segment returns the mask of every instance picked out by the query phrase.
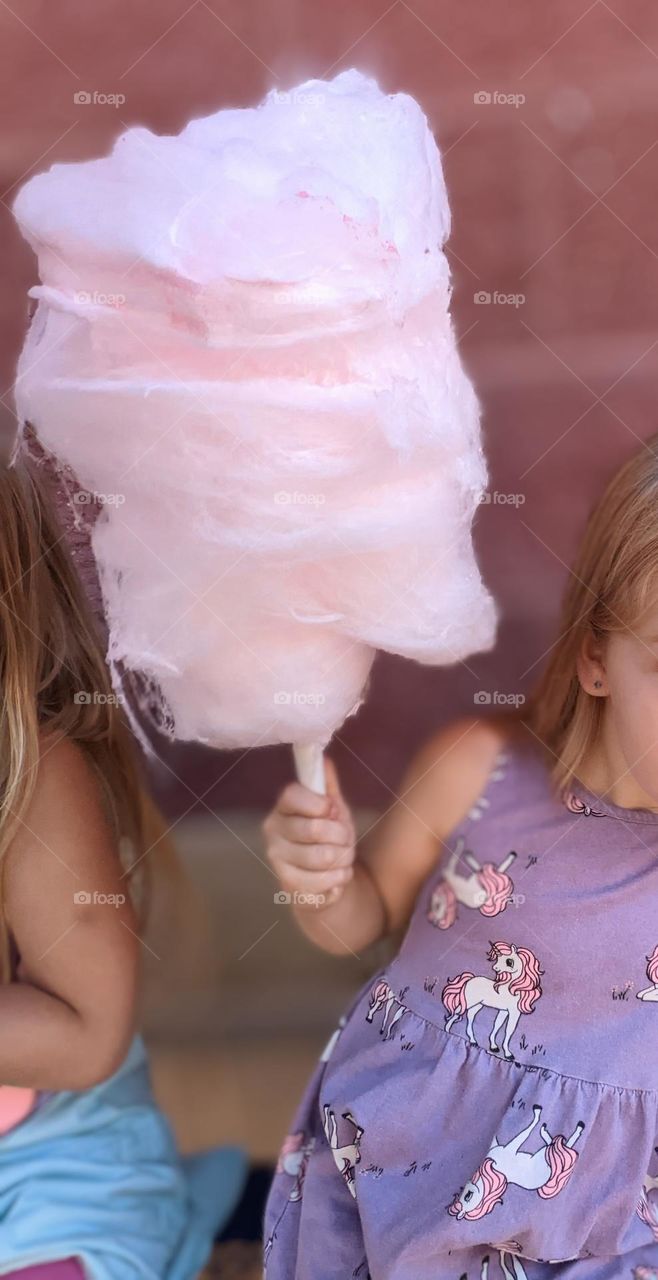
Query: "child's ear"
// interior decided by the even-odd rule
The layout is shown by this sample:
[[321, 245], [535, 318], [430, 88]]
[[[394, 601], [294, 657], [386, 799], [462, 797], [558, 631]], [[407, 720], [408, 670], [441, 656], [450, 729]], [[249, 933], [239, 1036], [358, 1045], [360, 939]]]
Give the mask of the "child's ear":
[[597, 636], [589, 626], [583, 638], [580, 652], [577, 659], [577, 673], [583, 690], [593, 696], [606, 696], [608, 692], [605, 664], [605, 647], [604, 638]]

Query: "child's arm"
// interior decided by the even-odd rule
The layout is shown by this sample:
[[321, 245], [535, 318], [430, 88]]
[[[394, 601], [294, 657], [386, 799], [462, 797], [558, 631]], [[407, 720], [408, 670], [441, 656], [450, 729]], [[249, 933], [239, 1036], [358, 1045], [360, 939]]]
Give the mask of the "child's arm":
[[49, 1090], [85, 1089], [109, 1076], [123, 1060], [133, 1034], [137, 978], [138, 938], [115, 842], [103, 807], [99, 781], [80, 748], [64, 739], [44, 744], [34, 797], [6, 858], [4, 894], [5, 914], [20, 957], [18, 981], [0, 988], [0, 1083]]
[[[364, 850], [357, 851], [351, 814], [342, 796], [332, 761], [326, 760], [328, 795], [324, 798], [295, 782], [286, 788], [263, 824], [269, 859], [284, 890], [292, 895], [293, 909], [304, 932], [323, 949], [338, 954], [356, 952], [407, 923], [422, 884], [437, 860], [442, 841], [469, 809], [482, 789], [502, 739], [501, 730], [492, 723], [471, 719], [459, 721], [433, 736], [417, 754], [403, 780], [400, 796], [385, 815]], [[300, 896], [320, 898], [320, 908], [300, 901]]]

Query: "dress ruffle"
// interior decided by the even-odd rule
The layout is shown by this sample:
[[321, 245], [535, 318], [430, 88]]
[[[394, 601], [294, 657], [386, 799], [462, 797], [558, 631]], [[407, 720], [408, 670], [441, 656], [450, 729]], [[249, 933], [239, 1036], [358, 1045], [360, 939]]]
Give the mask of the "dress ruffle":
[[[658, 1208], [646, 1179], [658, 1132], [658, 1091], [630, 1090], [569, 1077], [538, 1065], [507, 1060], [412, 1009], [392, 967], [365, 987], [334, 1043], [329, 1061], [320, 1065], [308, 1089], [278, 1171], [296, 1175], [296, 1187], [284, 1177], [271, 1206], [273, 1227], [288, 1198], [299, 1200], [312, 1185], [329, 1148], [343, 1177], [338, 1201], [357, 1209], [371, 1270], [374, 1276], [443, 1276], [437, 1265], [479, 1247], [510, 1252], [526, 1261], [552, 1263], [620, 1256], [658, 1240]], [[388, 1005], [380, 998], [386, 988], [393, 998]], [[380, 1247], [396, 1266], [377, 1256]]]

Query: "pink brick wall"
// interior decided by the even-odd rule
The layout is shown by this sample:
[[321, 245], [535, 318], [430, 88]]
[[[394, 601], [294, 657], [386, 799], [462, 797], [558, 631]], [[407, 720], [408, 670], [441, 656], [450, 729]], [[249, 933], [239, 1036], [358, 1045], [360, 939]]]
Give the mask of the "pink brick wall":
[[[433, 726], [461, 709], [471, 709], [476, 690], [513, 692], [525, 690], [552, 638], [559, 593], [588, 507], [612, 469], [654, 431], [657, 341], [658, 224], [656, 220], [658, 13], [650, 0], [488, 0], [393, 0], [249, 0], [162, 0], [152, 5], [100, 0], [88, 6], [69, 0], [15, 0], [0, 10], [6, 128], [0, 146], [3, 287], [0, 297], [4, 415], [10, 425], [9, 390], [25, 317], [25, 291], [34, 278], [34, 261], [14, 230], [8, 210], [12, 190], [25, 176], [55, 161], [91, 157], [107, 147], [121, 128], [138, 121], [165, 132], [222, 105], [251, 105], [267, 89], [356, 65], [376, 75], [387, 90], [407, 90], [419, 98], [433, 122], [442, 149], [453, 210], [454, 311], [463, 354], [481, 395], [492, 491], [522, 495], [523, 504], [483, 506], [478, 531], [483, 567], [504, 613], [496, 652], [445, 674], [387, 658], [377, 661], [370, 705], [341, 734], [335, 751], [354, 799], [384, 805], [412, 747]], [[210, 806], [265, 802], [290, 766], [284, 750], [220, 758], [189, 749], [168, 754], [162, 784], [172, 809], [185, 807], [200, 793]], [[77, 90], [126, 94], [123, 107], [75, 105]], [[523, 305], [476, 304], [475, 293], [524, 294]], [[475, 93], [525, 95], [518, 106], [473, 101]]]

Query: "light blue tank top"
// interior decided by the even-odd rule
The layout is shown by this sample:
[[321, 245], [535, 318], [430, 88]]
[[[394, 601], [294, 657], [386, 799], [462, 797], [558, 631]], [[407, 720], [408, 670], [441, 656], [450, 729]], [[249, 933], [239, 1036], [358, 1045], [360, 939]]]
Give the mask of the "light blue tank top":
[[225, 1206], [220, 1193], [228, 1156], [240, 1162], [240, 1153], [217, 1150], [184, 1162], [180, 1159], [169, 1125], [153, 1101], [145, 1048], [140, 1038], [136, 1037], [123, 1064], [111, 1078], [88, 1091], [42, 1094], [35, 1109], [23, 1121], [0, 1137], [0, 1273], [76, 1255], [92, 1280], [194, 1280], [207, 1261]]

